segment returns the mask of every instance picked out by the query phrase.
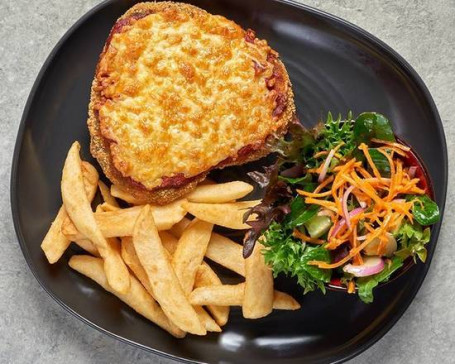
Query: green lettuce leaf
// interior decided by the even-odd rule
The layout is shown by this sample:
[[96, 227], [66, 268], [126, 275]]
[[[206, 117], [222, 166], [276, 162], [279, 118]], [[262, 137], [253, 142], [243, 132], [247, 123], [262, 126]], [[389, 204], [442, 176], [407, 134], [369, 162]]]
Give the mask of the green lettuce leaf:
[[274, 221], [265, 232], [262, 242], [265, 248], [263, 252], [266, 263], [272, 268], [275, 277], [280, 273], [293, 277], [297, 277], [298, 282], [304, 289], [304, 293], [319, 289], [325, 293], [325, 288], [324, 283], [329, 283], [331, 276], [331, 270], [324, 270], [317, 267], [306, 264], [312, 260], [318, 260], [326, 262], [330, 262], [330, 253], [322, 247], [311, 247], [293, 238], [289, 231], [285, 231], [283, 226]]
[[377, 274], [372, 276], [359, 278], [356, 283], [358, 289], [358, 293], [359, 297], [363, 302], [368, 303], [372, 303], [374, 298], [373, 293], [373, 289], [380, 283], [388, 281], [393, 273], [397, 270], [403, 266], [403, 259], [397, 256], [394, 256], [391, 261], [390, 264], [385, 266], [384, 270]]
[[307, 205], [302, 197], [298, 196], [290, 203], [291, 212], [287, 216], [284, 223], [286, 225], [291, 229], [295, 227], [300, 226], [304, 224], [317, 214], [319, 210], [319, 206], [315, 205]]
[[354, 141], [359, 144], [363, 142], [368, 145], [373, 138], [389, 141], [395, 142], [396, 141], [391, 125], [389, 121], [384, 115], [374, 112], [365, 112], [360, 114], [355, 121], [353, 129], [354, 137]]
[[413, 215], [417, 222], [422, 225], [425, 226], [431, 225], [439, 221], [440, 217], [439, 209], [437, 204], [426, 195], [421, 196], [417, 196], [413, 195], [408, 197], [408, 200], [418, 200], [414, 204], [412, 210]]
[[415, 263], [418, 257], [422, 262], [426, 262], [427, 252], [425, 246], [430, 240], [431, 236], [431, 232], [429, 227], [423, 229], [421, 225], [416, 222], [412, 225], [409, 221], [403, 224], [395, 235], [399, 246], [399, 248], [394, 254], [404, 260], [409, 257], [413, 257]]
[[[344, 144], [338, 149], [338, 153], [344, 156], [350, 155], [356, 147], [354, 140], [352, 114], [350, 111], [346, 119], [344, 121], [339, 113], [337, 120], [336, 118], [335, 120], [329, 111], [326, 122], [320, 129], [317, 140], [313, 148], [313, 155], [320, 151], [328, 151], [334, 148], [343, 142]], [[316, 159], [311, 157], [306, 160], [306, 166], [309, 168], [314, 168], [319, 166], [324, 159], [322, 158]], [[336, 163], [335, 159], [331, 162]]]
[[278, 179], [284, 181], [289, 184], [294, 185], [298, 185], [305, 186], [309, 184], [313, 187], [314, 185], [312, 182], [312, 176], [309, 174], [305, 174], [304, 176], [296, 178], [286, 177], [280, 175], [279, 177], [278, 175]]
[[369, 153], [374, 164], [378, 170], [382, 177], [390, 177], [390, 165], [386, 157], [376, 149], [375, 148], [371, 148], [370, 150], [369, 148]]

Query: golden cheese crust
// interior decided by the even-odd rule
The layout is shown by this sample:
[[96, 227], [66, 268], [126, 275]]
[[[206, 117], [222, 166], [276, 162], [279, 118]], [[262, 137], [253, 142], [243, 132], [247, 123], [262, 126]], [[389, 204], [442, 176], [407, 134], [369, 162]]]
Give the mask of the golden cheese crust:
[[93, 85], [89, 117], [89, 126], [92, 137], [92, 152], [100, 162], [106, 175], [115, 183], [129, 184], [132, 191], [155, 203], [168, 202], [164, 196], [169, 188], [172, 199], [187, 192], [213, 168], [251, 160], [267, 154], [267, 142], [283, 133], [294, 114], [293, 96], [286, 70], [266, 41], [257, 39], [251, 31], [245, 32], [240, 26], [221, 16], [212, 15], [194, 6], [176, 3], [162, 2], [137, 4], [117, 21], [100, 57]]

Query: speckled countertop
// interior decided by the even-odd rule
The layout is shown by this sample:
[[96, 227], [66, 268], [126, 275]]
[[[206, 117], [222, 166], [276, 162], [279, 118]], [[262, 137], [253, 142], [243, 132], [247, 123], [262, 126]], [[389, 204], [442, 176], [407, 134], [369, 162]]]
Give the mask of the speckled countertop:
[[[44, 292], [29, 270], [18, 246], [12, 223], [9, 196], [9, 182], [12, 154], [20, 119], [26, 100], [36, 76], [46, 57], [64, 32], [80, 17], [99, 2], [95, 0], [23, 0], [13, 1], [1, 0], [0, 8], [0, 203], [0, 363], [171, 363], [171, 361], [132, 347], [98, 332], [67, 313]], [[449, 189], [444, 222], [436, 252], [428, 276], [414, 301], [401, 319], [385, 337], [351, 363], [430, 363], [453, 363], [455, 359], [455, 231], [454, 201], [455, 125], [455, 105], [453, 88], [455, 84], [455, 0], [368, 0], [313, 0], [303, 2], [346, 19], [374, 34], [400, 53], [418, 72], [433, 95], [443, 121], [449, 149]]]

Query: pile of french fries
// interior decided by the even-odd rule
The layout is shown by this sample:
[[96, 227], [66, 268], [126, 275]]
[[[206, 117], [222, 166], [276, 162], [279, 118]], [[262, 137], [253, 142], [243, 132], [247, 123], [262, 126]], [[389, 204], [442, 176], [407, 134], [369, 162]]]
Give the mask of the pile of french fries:
[[[254, 187], [246, 183], [237, 181], [221, 184], [203, 183], [184, 198], [164, 206], [153, 206], [145, 204], [113, 184], [110, 189], [101, 181], [95, 168], [87, 162], [80, 159], [80, 145], [76, 141], [69, 150], [63, 169], [61, 188], [63, 204], [43, 241], [41, 246], [50, 264], [58, 261], [72, 241], [86, 251], [88, 255], [73, 255], [69, 261], [70, 267], [93, 280], [120, 299], [140, 314], [176, 337], [181, 338], [187, 333], [204, 335], [208, 332], [219, 332], [228, 320], [230, 306], [241, 306], [244, 318], [254, 319], [266, 316], [274, 309], [295, 310], [301, 306], [288, 294], [274, 290], [272, 273], [265, 263], [261, 252], [262, 246], [259, 242], [250, 257], [243, 260], [241, 245], [213, 231], [214, 224], [236, 230], [249, 228], [242, 220], [246, 208], [256, 205], [258, 201], [236, 201], [250, 193]], [[225, 285], [205, 259], [213, 261], [243, 277], [244, 281], [235, 285]], [[103, 200], [93, 212], [92, 202], [99, 189]], [[122, 209], [117, 200], [122, 200], [130, 206]]]

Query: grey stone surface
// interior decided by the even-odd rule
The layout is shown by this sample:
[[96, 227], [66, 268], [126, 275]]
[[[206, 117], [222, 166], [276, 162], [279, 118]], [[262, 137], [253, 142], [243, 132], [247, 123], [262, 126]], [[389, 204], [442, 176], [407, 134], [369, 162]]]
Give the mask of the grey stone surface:
[[[81, 16], [99, 1], [93, 0], [57, 0], [13, 1], [1, 0], [0, 5], [0, 175], [0, 363], [172, 363], [170, 361], [123, 344], [92, 329], [68, 314], [43, 291], [28, 269], [17, 243], [10, 212], [9, 189], [10, 166], [14, 144], [21, 114], [35, 77], [48, 54], [65, 31]], [[352, 362], [397, 363], [407, 362], [412, 363], [453, 363], [455, 355], [455, 258], [454, 228], [454, 180], [455, 104], [453, 94], [455, 79], [455, 0], [380, 1], [340, 0], [311, 0], [303, 2], [344, 18], [366, 29], [390, 45], [408, 60], [423, 78], [433, 95], [443, 120], [449, 147], [450, 181], [445, 219], [438, 246], [429, 274], [416, 298], [401, 320], [383, 339]]]

